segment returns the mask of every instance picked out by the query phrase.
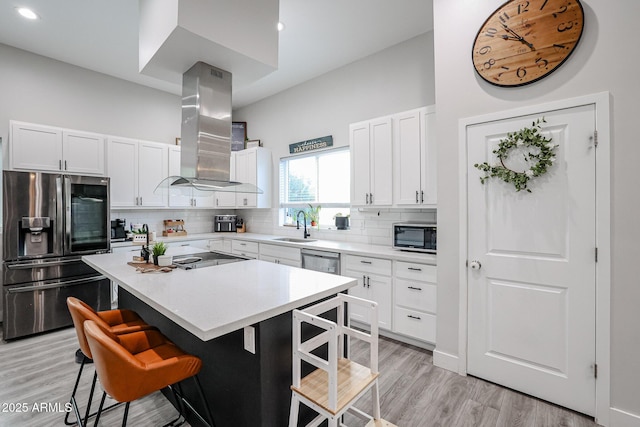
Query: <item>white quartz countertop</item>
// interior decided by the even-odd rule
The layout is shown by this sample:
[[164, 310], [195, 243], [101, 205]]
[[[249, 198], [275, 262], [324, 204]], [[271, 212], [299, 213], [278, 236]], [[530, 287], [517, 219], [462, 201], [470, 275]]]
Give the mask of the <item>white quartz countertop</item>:
[[[176, 237], [164, 237], [158, 236], [157, 240], [161, 240], [167, 243], [200, 240], [232, 239], [249, 241], [301, 248], [305, 248], [338, 252], [345, 254], [376, 257], [380, 258], [400, 261], [413, 262], [436, 265], [437, 258], [436, 255], [417, 252], [395, 250], [388, 246], [345, 242], [311, 238], [304, 242], [290, 242], [276, 239], [286, 237], [281, 235], [272, 235], [256, 233], [247, 233], [219, 232], [217, 233], [207, 233]], [[111, 244], [112, 248], [130, 246], [134, 246], [133, 242], [119, 242]], [[295, 238], [300, 238], [302, 233], [300, 229], [300, 235], [296, 235]]]
[[[343, 254], [348, 254], [374, 257], [402, 261], [415, 262], [436, 265], [436, 255], [424, 253], [395, 250], [387, 246], [345, 242], [310, 238], [304, 242], [292, 242], [277, 240], [284, 236], [271, 235], [255, 233], [213, 233], [218, 238], [233, 239], [253, 241], [261, 243], [277, 244], [277, 245], [339, 252]], [[295, 238], [301, 237], [302, 232], [300, 229], [300, 236], [295, 236]]]
[[[358, 282], [351, 278], [323, 273], [257, 260], [250, 260], [216, 266], [186, 270], [176, 269], [169, 273], [141, 273], [126, 263], [131, 260], [130, 252], [82, 256], [83, 261], [156, 310], [201, 339], [209, 340], [284, 313], [355, 286]], [[176, 255], [202, 252], [202, 248], [178, 247], [168, 249], [167, 254]]]

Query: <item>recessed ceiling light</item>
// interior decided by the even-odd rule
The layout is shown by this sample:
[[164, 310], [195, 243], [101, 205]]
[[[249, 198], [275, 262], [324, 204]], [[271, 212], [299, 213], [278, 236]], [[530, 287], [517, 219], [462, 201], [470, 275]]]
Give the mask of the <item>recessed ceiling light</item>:
[[17, 8], [18, 13], [22, 16], [27, 19], [34, 20], [39, 18], [37, 14], [35, 12], [28, 8], [20, 7], [22, 8]]
[[280, 22], [278, 22], [277, 25], [277, 29], [278, 31], [282, 31], [286, 28], [285, 27], [284, 23]]

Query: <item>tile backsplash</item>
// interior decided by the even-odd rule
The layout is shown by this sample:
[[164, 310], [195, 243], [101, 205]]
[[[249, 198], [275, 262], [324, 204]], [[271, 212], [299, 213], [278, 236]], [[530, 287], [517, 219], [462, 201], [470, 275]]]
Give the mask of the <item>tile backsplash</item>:
[[[430, 223], [436, 223], [436, 209], [413, 210], [391, 209], [360, 209], [352, 208], [350, 215], [350, 229], [346, 230], [310, 228], [312, 238], [359, 243], [391, 246], [391, 227], [393, 223], [405, 221], [422, 221]], [[296, 237], [303, 233], [294, 227], [278, 226], [278, 209], [254, 209], [252, 210], [239, 210], [235, 212], [246, 221], [248, 232], [289, 236]]]
[[229, 214], [228, 210], [181, 210], [183, 209], [169, 210], [111, 210], [111, 219], [120, 218], [126, 219], [126, 228], [128, 231], [130, 224], [136, 223], [147, 224], [150, 231], [156, 231], [159, 236], [164, 229], [163, 221], [169, 219], [176, 220], [181, 219], [185, 221], [185, 229], [189, 234], [208, 233], [213, 232], [214, 226], [213, 216], [219, 214]]
[[[243, 218], [247, 227], [247, 232], [294, 237], [301, 236], [302, 232], [294, 227], [278, 226], [278, 209], [250, 209], [233, 211], [229, 210], [177, 210], [111, 210], [111, 218], [125, 218], [127, 222], [127, 229], [131, 223], [147, 223], [151, 232], [155, 230], [160, 235], [163, 229], [163, 219], [181, 219], [185, 221], [185, 228], [189, 234], [208, 233], [214, 230], [214, 215], [235, 213], [239, 218]], [[391, 246], [391, 225], [396, 222], [409, 221], [424, 221], [430, 223], [436, 223], [436, 209], [413, 210], [391, 209], [359, 209], [353, 208], [350, 214], [350, 229], [346, 230], [328, 229], [319, 229], [308, 226], [311, 233], [311, 238], [358, 243]]]

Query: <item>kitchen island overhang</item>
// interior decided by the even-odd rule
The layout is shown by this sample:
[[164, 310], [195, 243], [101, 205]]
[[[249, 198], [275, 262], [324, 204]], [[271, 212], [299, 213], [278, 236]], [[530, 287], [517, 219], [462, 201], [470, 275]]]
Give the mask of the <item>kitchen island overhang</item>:
[[[181, 270], [168, 273], [140, 273], [127, 264], [127, 254], [107, 254], [86, 257], [86, 262], [119, 285], [120, 307], [135, 310], [149, 323], [154, 325], [185, 351], [199, 356], [204, 362], [199, 376], [217, 426], [269, 426], [280, 427], [288, 424], [290, 396], [292, 352], [291, 311], [344, 291], [357, 284], [355, 279], [254, 260], [185, 271]], [[246, 338], [242, 329], [247, 326], [253, 327], [255, 353], [245, 350]], [[185, 394], [202, 414], [196, 392], [188, 381], [183, 386]], [[171, 255], [188, 254], [198, 250], [191, 248], [176, 248]], [[311, 410], [301, 412], [301, 419], [310, 421], [314, 416]], [[196, 417], [186, 416], [192, 426], [202, 425]], [[164, 395], [172, 400], [169, 392]]]
[[[358, 284], [355, 279], [257, 260], [250, 260], [211, 267], [189, 270], [176, 270], [169, 273], [140, 273], [126, 262], [130, 260], [130, 252], [82, 256], [83, 261], [116, 283], [125, 290], [199, 338], [206, 341], [284, 313], [346, 290]], [[172, 255], [192, 254], [202, 250], [194, 248], [181, 247], [168, 251]]]

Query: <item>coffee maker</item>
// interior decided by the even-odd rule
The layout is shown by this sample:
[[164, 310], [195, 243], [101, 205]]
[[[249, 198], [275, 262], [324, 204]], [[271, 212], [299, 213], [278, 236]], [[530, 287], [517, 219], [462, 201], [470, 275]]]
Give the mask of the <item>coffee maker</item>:
[[126, 235], [125, 227], [126, 223], [126, 219], [116, 219], [111, 221], [111, 241], [114, 242], [121, 241], [125, 241]]

